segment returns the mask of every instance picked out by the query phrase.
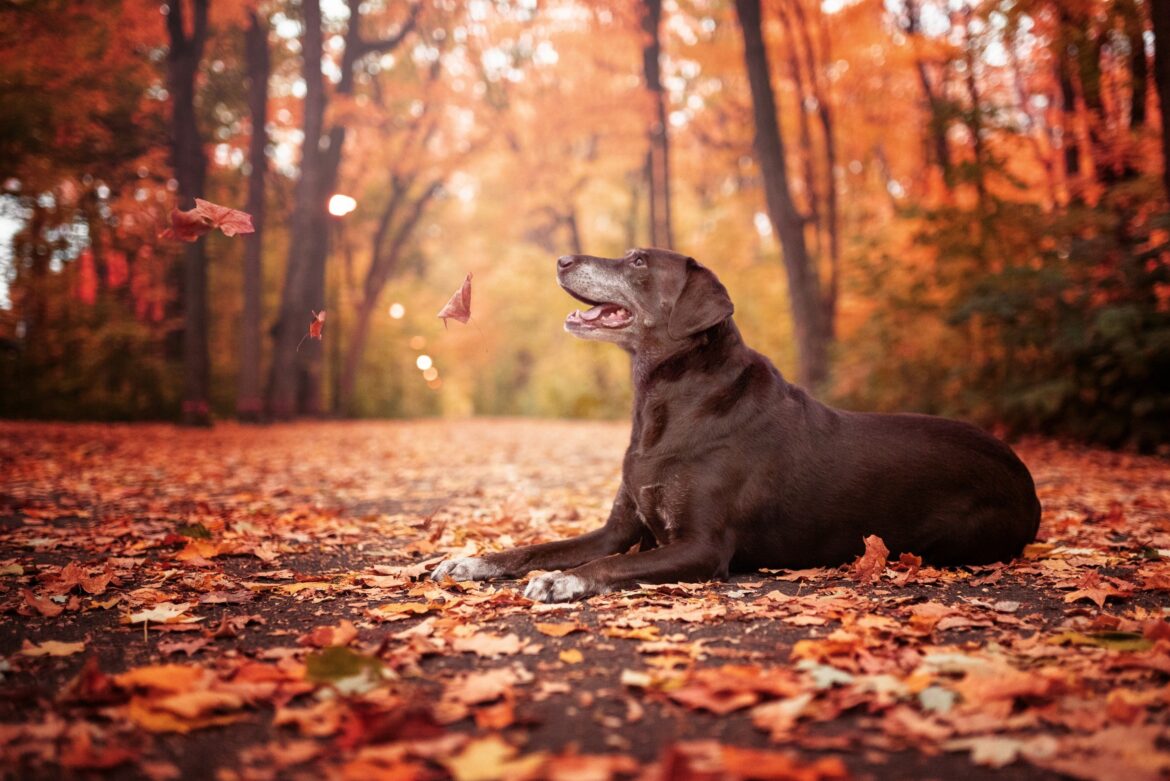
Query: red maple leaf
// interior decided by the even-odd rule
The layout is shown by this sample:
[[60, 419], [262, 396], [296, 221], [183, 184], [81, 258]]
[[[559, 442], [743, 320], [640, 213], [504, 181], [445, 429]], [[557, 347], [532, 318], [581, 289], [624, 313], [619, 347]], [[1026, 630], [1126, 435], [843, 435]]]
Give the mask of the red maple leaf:
[[451, 297], [436, 316], [443, 319], [445, 328], [447, 324], [447, 318], [452, 318], [466, 325], [471, 316], [470, 308], [471, 304], [471, 285], [472, 275], [469, 271], [461, 286]]
[[160, 238], [193, 242], [207, 233], [211, 227], [202, 215], [198, 214], [197, 210], [181, 211], [176, 208], [171, 211], [171, 225], [160, 233]]
[[326, 317], [326, 312], [324, 309], [319, 312], [313, 312], [313, 320], [310, 322], [308, 332], [300, 341], [297, 348], [298, 353], [305, 338], [312, 338], [320, 341], [322, 338], [323, 325]]
[[231, 237], [241, 234], [247, 234], [255, 232], [251, 215], [245, 212], [216, 204], [202, 199], [195, 198], [196, 206], [195, 211], [209, 220], [211, 227], [218, 228], [223, 232], [225, 236]]
[[215, 228], [219, 228], [227, 237], [255, 232], [250, 214], [201, 199], [195, 198], [196, 208], [186, 211], [173, 209], [171, 215], [171, 225], [160, 234], [161, 238], [193, 242]]

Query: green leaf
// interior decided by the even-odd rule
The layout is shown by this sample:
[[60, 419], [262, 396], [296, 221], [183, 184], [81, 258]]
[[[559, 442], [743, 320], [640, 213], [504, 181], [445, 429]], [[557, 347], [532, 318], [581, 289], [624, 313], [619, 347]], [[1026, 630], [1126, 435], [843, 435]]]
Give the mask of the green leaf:
[[383, 665], [379, 659], [355, 652], [345, 647], [331, 647], [312, 653], [306, 659], [306, 679], [318, 683], [335, 683], [342, 680], [362, 676], [362, 677], [381, 678]]
[[177, 529], [177, 533], [188, 538], [199, 539], [212, 539], [212, 534], [208, 529], [200, 523], [194, 523], [181, 526]]

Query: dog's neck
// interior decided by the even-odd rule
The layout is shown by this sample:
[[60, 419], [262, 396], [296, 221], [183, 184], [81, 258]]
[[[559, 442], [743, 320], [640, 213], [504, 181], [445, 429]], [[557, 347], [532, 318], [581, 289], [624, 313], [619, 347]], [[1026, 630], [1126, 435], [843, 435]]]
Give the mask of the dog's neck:
[[632, 371], [635, 399], [642, 398], [656, 383], [674, 381], [691, 372], [698, 372], [710, 374], [740, 366], [748, 360], [750, 353], [732, 317], [677, 344], [637, 351], [632, 354]]

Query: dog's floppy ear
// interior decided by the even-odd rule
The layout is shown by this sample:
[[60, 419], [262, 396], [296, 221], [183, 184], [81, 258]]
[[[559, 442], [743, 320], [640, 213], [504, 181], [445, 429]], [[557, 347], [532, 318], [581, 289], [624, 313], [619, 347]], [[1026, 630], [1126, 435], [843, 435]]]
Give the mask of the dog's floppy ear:
[[688, 257], [685, 284], [672, 309], [667, 330], [671, 339], [681, 339], [707, 329], [732, 316], [734, 308], [726, 289], [713, 272]]

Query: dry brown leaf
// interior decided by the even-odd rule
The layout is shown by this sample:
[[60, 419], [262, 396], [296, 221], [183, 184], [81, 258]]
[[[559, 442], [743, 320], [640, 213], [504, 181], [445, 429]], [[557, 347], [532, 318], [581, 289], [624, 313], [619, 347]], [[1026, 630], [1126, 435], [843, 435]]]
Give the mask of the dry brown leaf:
[[850, 575], [860, 583], [870, 583], [878, 579], [885, 570], [889, 553], [888, 549], [880, 537], [876, 535], [869, 535], [863, 539], [865, 551], [850, 567]]

